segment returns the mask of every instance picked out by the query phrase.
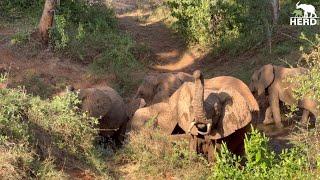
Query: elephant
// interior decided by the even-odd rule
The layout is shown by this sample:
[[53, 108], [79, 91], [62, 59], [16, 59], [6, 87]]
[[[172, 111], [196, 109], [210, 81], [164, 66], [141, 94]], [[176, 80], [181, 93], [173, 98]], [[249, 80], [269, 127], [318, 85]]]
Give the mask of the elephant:
[[[164, 73], [156, 75], [150, 75], [145, 77], [142, 84], [140, 85], [134, 98], [143, 98], [146, 103], [146, 107], [156, 103], [167, 101], [172, 94], [185, 82], [191, 82], [195, 79], [189, 74], [181, 72], [175, 74], [171, 73]], [[226, 88], [230, 87], [232, 88], [236, 88], [241, 95], [245, 97], [249, 104], [250, 110], [259, 112], [259, 106], [256, 100], [247, 85], [240, 80], [236, 78], [229, 76], [219, 76], [214, 78], [209, 79], [205, 79], [204, 84], [206, 89], [211, 89], [218, 90], [222, 88]]]
[[138, 129], [151, 119], [155, 119], [154, 124], [160, 127], [166, 134], [173, 134], [176, 129], [179, 129], [186, 133], [190, 134], [190, 150], [204, 153], [208, 155], [209, 160], [213, 160], [213, 152], [220, 147], [222, 142], [226, 142], [230, 151], [241, 156], [244, 152], [244, 138], [252, 119], [252, 111], [250, 110], [248, 101], [236, 90], [232, 88], [222, 88], [219, 90], [209, 89], [205, 88], [203, 78], [200, 71], [195, 71], [194, 76], [195, 82], [186, 82], [169, 98], [168, 102], [162, 102], [143, 108], [137, 110], [130, 122], [131, 129]]
[[[87, 112], [90, 117], [98, 118], [99, 122], [99, 134], [104, 137], [112, 137], [118, 145], [123, 140], [126, 130], [127, 123], [129, 119], [125, 109], [125, 105], [121, 96], [113, 89], [109, 87], [103, 87], [101, 88], [91, 88], [81, 89], [77, 91], [78, 97], [81, 101], [81, 105], [80, 106], [81, 110]], [[73, 88], [71, 91], [75, 91]]]
[[148, 75], [146, 76], [141, 84], [138, 89], [134, 98], [143, 98], [145, 101], [147, 106], [167, 100], [183, 83], [189, 81], [193, 81], [193, 77], [189, 74], [181, 72], [177, 72], [179, 73], [164, 73]]
[[319, 114], [317, 107], [319, 103], [309, 98], [295, 99], [292, 91], [295, 85], [292, 83], [288, 82], [287, 78], [295, 76], [306, 72], [306, 69], [302, 68], [287, 68], [270, 64], [267, 64], [257, 70], [253, 73], [249, 87], [251, 91], [259, 97], [265, 93], [269, 103], [269, 107], [266, 108], [265, 117], [263, 123], [266, 124], [270, 124], [275, 122], [277, 128], [282, 128], [283, 126], [281, 120], [279, 104], [280, 101], [288, 105], [297, 104], [299, 105], [297, 106], [304, 109], [301, 121], [307, 124], [310, 111], [316, 118]]
[[[204, 80], [204, 86], [206, 91], [211, 90], [215, 90], [217, 91], [223, 89], [230, 89], [228, 88], [236, 89], [239, 94], [243, 96], [247, 103], [249, 107], [249, 109], [252, 113], [254, 115], [259, 112], [259, 106], [255, 98], [252, 94], [248, 86], [240, 80], [236, 78], [229, 76], [221, 76], [213, 78]], [[134, 114], [130, 121], [128, 125], [128, 130], [139, 130], [149, 119], [154, 117], [158, 114], [170, 114], [170, 108], [169, 104], [164, 102], [169, 102], [167, 100], [160, 103], [155, 104], [142, 108], [138, 109]], [[165, 121], [159, 121], [160, 125], [158, 125], [164, 129], [166, 134], [174, 134], [175, 127], [176, 121], [170, 122], [172, 121], [163, 120]], [[158, 119], [165, 117], [165, 115], [158, 117]]]

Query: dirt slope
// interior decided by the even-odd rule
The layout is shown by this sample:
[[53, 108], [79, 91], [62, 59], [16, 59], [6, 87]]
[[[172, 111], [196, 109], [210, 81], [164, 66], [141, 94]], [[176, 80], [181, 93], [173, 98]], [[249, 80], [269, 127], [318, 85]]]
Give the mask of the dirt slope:
[[190, 71], [194, 69], [200, 56], [197, 52], [189, 49], [184, 41], [164, 24], [161, 20], [142, 20], [140, 19], [148, 16], [153, 12], [150, 10], [146, 10], [142, 11], [136, 8], [142, 6], [142, 5], [147, 6], [143, 1], [137, 4], [133, 1], [121, 1], [117, 0], [110, 3], [115, 7], [119, 22], [120, 28], [124, 31], [128, 32], [137, 42], [147, 45], [150, 49], [153, 55], [150, 61], [154, 62], [151, 68], [157, 71], [179, 71], [183, 70], [186, 71]]

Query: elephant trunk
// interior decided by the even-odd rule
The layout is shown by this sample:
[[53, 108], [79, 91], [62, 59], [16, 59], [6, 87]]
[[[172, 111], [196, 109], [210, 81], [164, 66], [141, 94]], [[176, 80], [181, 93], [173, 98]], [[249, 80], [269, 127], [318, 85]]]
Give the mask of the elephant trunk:
[[206, 118], [206, 116], [204, 108], [204, 81], [202, 73], [198, 70], [196, 71], [195, 71], [193, 75], [195, 80], [194, 98], [192, 103], [194, 110], [194, 114], [195, 122], [197, 123], [206, 124], [210, 123]]

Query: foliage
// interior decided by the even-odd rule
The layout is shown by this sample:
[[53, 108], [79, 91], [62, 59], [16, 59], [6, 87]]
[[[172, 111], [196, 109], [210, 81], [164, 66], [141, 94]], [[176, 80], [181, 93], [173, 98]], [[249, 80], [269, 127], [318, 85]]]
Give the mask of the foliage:
[[244, 165], [239, 157], [233, 156], [227, 149], [225, 145], [217, 158], [216, 165], [212, 169], [212, 173], [209, 179], [312, 179], [318, 176], [315, 171], [310, 171], [311, 167], [307, 160], [306, 152], [302, 149], [298, 147], [283, 150], [280, 155], [276, 156], [274, 152], [269, 149], [268, 143], [269, 139], [260, 133], [256, 130], [252, 130], [251, 134], [248, 137], [247, 135], [245, 140], [246, 154], [246, 162]]
[[26, 43], [28, 41], [30, 34], [27, 32], [19, 32], [15, 34], [11, 37], [11, 44], [14, 44], [12, 45], [17, 44]]
[[6, 83], [8, 79], [8, 73], [3, 73], [5, 74], [0, 74], [0, 83]]
[[94, 140], [97, 134], [97, 130], [94, 127], [97, 121], [80, 112], [78, 108], [79, 101], [74, 93], [59, 97], [55, 97], [51, 100], [42, 100], [37, 97], [33, 97], [27, 94], [21, 89], [0, 89], [0, 158], [1, 166], [0, 177], [6, 179], [25, 179], [31, 177], [38, 179], [56, 178], [59, 179], [67, 177], [67, 173], [63, 172], [63, 167], [78, 168], [86, 169], [99, 176], [107, 176], [107, 172], [103, 167], [101, 163], [101, 153], [97, 151], [94, 144]]
[[79, 60], [86, 64], [89, 63], [91, 68], [91, 73], [95, 75], [103, 75], [105, 72], [114, 73], [119, 86], [118, 88], [121, 92], [126, 91], [132, 86], [132, 79], [129, 74], [142, 68], [143, 67], [136, 59], [133, 54], [133, 48], [135, 44], [129, 36], [119, 33], [116, 27], [116, 20], [112, 9], [100, 3], [90, 3], [87, 1], [80, 0], [74, 1], [69, 0], [67, 1], [61, 1], [60, 7], [59, 5], [55, 17], [55, 26], [51, 32], [52, 43], [56, 51], [70, 56]]
[[66, 48], [69, 42], [69, 37], [66, 33], [65, 30], [67, 21], [66, 20], [64, 16], [60, 15], [56, 15], [54, 18], [54, 20], [56, 24], [55, 28], [51, 35], [53, 39], [55, 47], [58, 49], [62, 49]]
[[[319, 100], [320, 98], [320, 38], [318, 34], [315, 36], [315, 40], [313, 41], [308, 38], [303, 34], [302, 33], [301, 38], [302, 39], [310, 43], [313, 48], [310, 53], [303, 53], [302, 58], [304, 59], [304, 63], [307, 68], [306, 73], [289, 79], [289, 81], [298, 84], [294, 89], [294, 94], [297, 99], [301, 99], [303, 97], [308, 97], [315, 100]], [[304, 51], [303, 47], [301, 50]]]
[[[54, 20], [54, 25], [50, 32], [50, 46], [56, 54], [66, 56], [78, 61], [91, 67], [90, 75], [98, 76], [105, 75], [106, 72], [115, 74], [118, 87], [116, 88], [122, 92], [130, 90], [134, 82], [130, 74], [143, 68], [142, 64], [138, 62], [134, 55], [136, 54], [135, 43], [128, 35], [119, 32], [117, 25], [117, 21], [113, 10], [100, 1], [74, 0], [65, 0], [60, 2], [55, 11]], [[15, 14], [27, 14], [25, 22], [39, 22], [40, 17], [45, 0], [35, 0], [29, 1], [24, 4], [25, 1], [11, 1], [5, 0], [5, 2], [0, 2], [5, 4], [3, 8], [7, 10], [4, 16], [14, 20], [20, 20]], [[28, 41], [31, 33], [33, 29], [28, 32], [17, 32], [12, 38], [12, 44], [19, 45]], [[28, 47], [31, 47], [33, 41], [29, 41]], [[35, 49], [42, 49], [38, 47]]]
[[109, 8], [97, 3], [91, 4], [85, 1], [81, 0], [73, 1], [70, 0], [66, 1], [61, 1], [60, 5], [57, 8], [55, 15], [55, 20], [56, 26], [52, 30], [53, 45], [60, 49], [64, 49], [68, 48], [74, 44], [68, 44], [71, 43], [72, 39], [79, 40], [84, 39], [92, 33], [95, 34], [102, 33], [114, 28], [116, 23], [113, 11]]
[[265, 0], [261, 1], [252, 0], [248, 1], [240, 0], [231, 0], [233, 1], [219, 0], [212, 1], [206, 0], [169, 0], [168, 5], [171, 10], [171, 15], [177, 19], [174, 25], [175, 29], [186, 37], [189, 42], [199, 44], [203, 46], [210, 46], [221, 50], [244, 49], [248, 46], [258, 43], [266, 37], [266, 32], [270, 30], [270, 15], [267, 8], [270, 2]]
[[[26, 16], [33, 16], [36, 14], [38, 15], [42, 13], [41, 9], [44, 3], [44, 0], [1, 0], [0, 3], [0, 16], [1, 16], [5, 15], [13, 17], [22, 16], [28, 15]], [[28, 12], [28, 14], [24, 13], [27, 12]]]

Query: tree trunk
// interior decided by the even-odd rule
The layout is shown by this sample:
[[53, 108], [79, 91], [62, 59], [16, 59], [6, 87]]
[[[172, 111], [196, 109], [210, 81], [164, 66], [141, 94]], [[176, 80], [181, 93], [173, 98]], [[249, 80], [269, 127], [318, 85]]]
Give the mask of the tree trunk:
[[280, 8], [279, 0], [271, 0], [272, 10], [272, 16], [273, 24], [277, 24], [279, 18]]
[[52, 28], [53, 24], [54, 16], [54, 11], [56, 4], [56, 0], [46, 0], [45, 3], [42, 16], [40, 20], [40, 21], [39, 25], [38, 30], [40, 37], [41, 40], [43, 44], [47, 45], [49, 40], [49, 29]]

